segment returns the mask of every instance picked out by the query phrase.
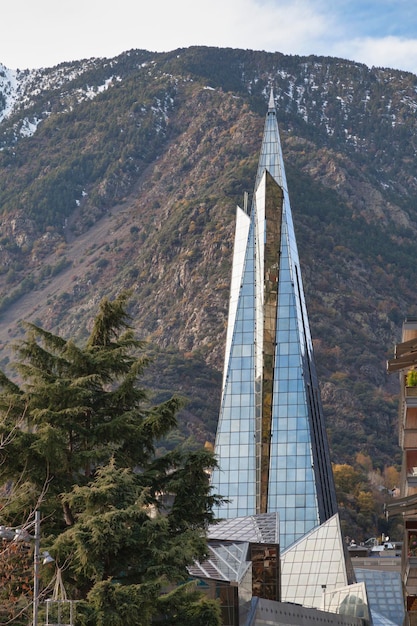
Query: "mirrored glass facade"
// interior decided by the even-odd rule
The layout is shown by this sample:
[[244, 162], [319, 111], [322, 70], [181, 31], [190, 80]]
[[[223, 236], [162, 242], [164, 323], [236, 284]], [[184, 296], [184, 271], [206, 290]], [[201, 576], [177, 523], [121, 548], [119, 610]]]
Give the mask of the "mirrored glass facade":
[[324, 593], [329, 592], [348, 585], [352, 582], [348, 575], [345, 562], [344, 548], [338, 514], [310, 532], [281, 554], [281, 569], [282, 601], [299, 603], [307, 607], [321, 608], [325, 610], [331, 610], [323, 604]]
[[213, 474], [217, 492], [226, 496], [230, 501], [225, 510], [221, 510], [221, 517], [237, 517], [255, 513], [256, 509], [255, 499], [256, 495], [255, 478], [255, 415], [254, 360], [255, 331], [254, 316], [254, 226], [249, 229], [246, 245], [246, 253], [242, 270], [239, 296], [233, 314], [233, 335], [230, 342], [226, 375], [223, 390], [222, 407], [216, 441], [216, 453], [221, 462], [221, 471]]
[[220, 600], [223, 624], [227, 626], [242, 626], [247, 623], [254, 596], [265, 598], [276, 602], [280, 600], [280, 568], [278, 539], [279, 535], [278, 515], [274, 513], [224, 520], [211, 526], [207, 530], [208, 546], [208, 556], [204, 562], [196, 562], [188, 568], [190, 576], [198, 580], [198, 586], [210, 597]]
[[237, 216], [221, 408], [215, 446], [220, 468], [213, 472], [212, 484], [216, 491], [231, 500], [217, 512], [219, 517], [228, 518], [278, 511], [280, 516], [280, 541], [283, 549], [335, 514], [337, 510], [329, 453], [322, 412], [305, 301], [274, 102], [271, 94], [265, 126], [253, 198], [250, 212], [237, 208]]
[[252, 594], [255, 596], [275, 601], [279, 601], [280, 597], [280, 582], [279, 569], [280, 565], [279, 552], [279, 545], [273, 545], [257, 544], [251, 546], [252, 578]]

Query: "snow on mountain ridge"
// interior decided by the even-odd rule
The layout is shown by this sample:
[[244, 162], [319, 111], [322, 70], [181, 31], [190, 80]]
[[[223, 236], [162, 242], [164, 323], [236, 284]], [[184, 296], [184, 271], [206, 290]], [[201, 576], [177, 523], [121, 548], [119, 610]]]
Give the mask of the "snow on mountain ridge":
[[[80, 76], [93, 69], [97, 66], [97, 59], [93, 58], [87, 60], [62, 64], [53, 68], [29, 70], [10, 70], [0, 63], [0, 123], [18, 112], [22, 112], [36, 106], [39, 96], [48, 91], [58, 92]], [[88, 99], [92, 99], [97, 95], [107, 89], [113, 84], [122, 80], [120, 76], [113, 75], [104, 80], [103, 84], [97, 85], [88, 84], [83, 88], [64, 90], [59, 94], [59, 99], [63, 105], [63, 110], [68, 110], [67, 102], [72, 99], [78, 102]], [[25, 116], [13, 125], [14, 142], [20, 137], [27, 137], [34, 134], [39, 123], [51, 114], [51, 110], [45, 110], [45, 104], [35, 112], [33, 110], [29, 116]]]
[[13, 109], [16, 100], [17, 84], [17, 78], [18, 70], [10, 70], [0, 63], [0, 108], [1, 106], [0, 115], [0, 122], [6, 117], [8, 117]]
[[31, 99], [43, 92], [49, 90], [57, 90], [74, 80], [87, 71], [93, 69], [96, 65], [97, 59], [93, 58], [84, 61], [62, 64], [53, 68], [34, 70], [30, 72], [29, 79], [24, 83], [22, 91], [22, 96], [25, 106], [32, 103]]

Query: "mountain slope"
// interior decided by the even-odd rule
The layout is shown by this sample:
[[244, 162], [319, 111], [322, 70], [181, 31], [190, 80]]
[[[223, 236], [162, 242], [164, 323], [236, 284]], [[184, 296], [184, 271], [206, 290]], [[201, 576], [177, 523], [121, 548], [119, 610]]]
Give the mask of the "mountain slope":
[[[183, 418], [183, 433], [192, 433], [199, 440], [212, 439], [218, 407], [229, 289], [235, 206], [243, 201], [243, 192], [252, 190], [269, 88], [274, 87], [303, 275], [334, 461], [351, 462], [359, 450], [371, 456], [377, 468], [392, 464], [399, 457], [395, 439], [397, 380], [385, 374], [385, 359], [390, 356], [405, 315], [416, 314], [413, 273], [417, 224], [415, 167], [417, 80], [412, 74], [365, 66], [338, 59], [312, 57], [304, 58], [249, 51], [197, 47], [159, 54], [133, 50], [114, 59], [94, 59], [43, 70], [37, 75], [16, 76], [12, 98], [1, 83], [4, 116], [0, 124], [0, 295], [0, 335], [3, 363], [7, 368], [11, 341], [23, 333], [18, 320], [31, 319], [47, 328], [76, 338], [84, 335], [100, 299], [124, 288], [132, 289], [131, 312], [139, 335], [149, 339], [157, 363], [158, 395], [178, 387], [192, 400]], [[32, 132], [21, 132], [29, 123]]]

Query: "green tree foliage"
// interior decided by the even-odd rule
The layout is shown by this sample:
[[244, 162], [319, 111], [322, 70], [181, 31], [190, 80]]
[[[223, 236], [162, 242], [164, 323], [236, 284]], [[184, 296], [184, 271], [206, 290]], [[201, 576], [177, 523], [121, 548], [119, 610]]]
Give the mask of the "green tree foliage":
[[[192, 490], [188, 498], [188, 510], [184, 510], [179, 522], [175, 504], [167, 509], [165, 515], [155, 515], [159, 501], [152, 496], [154, 481], [144, 474], [116, 468], [112, 460], [108, 465], [99, 470], [94, 481], [89, 486], [77, 487], [64, 497], [70, 502], [76, 518], [75, 524], [57, 538], [51, 550], [60, 560], [69, 564], [66, 573], [67, 584], [86, 601], [78, 605], [78, 612], [88, 624], [149, 624], [152, 617], [157, 613], [164, 624], [198, 624], [192, 616], [208, 613], [215, 616], [219, 613], [217, 603], [204, 601], [192, 586], [185, 585], [188, 577], [186, 566], [196, 559], [202, 559], [206, 554], [206, 542], [202, 533], [205, 524], [196, 524], [195, 510], [192, 506]], [[166, 486], [170, 494], [175, 493], [176, 476], [172, 482], [168, 476]], [[198, 481], [200, 475], [197, 469], [194, 474]], [[93, 618], [88, 616], [94, 606]], [[163, 498], [159, 505], [163, 507]]]
[[[3, 414], [0, 433], [7, 434], [21, 416], [25, 416], [27, 428], [18, 430], [7, 449], [7, 462], [0, 467], [0, 480], [6, 481], [21, 476], [23, 481], [32, 483], [40, 491], [45, 483], [49, 483], [49, 497], [68, 491], [74, 483], [88, 484], [96, 467], [109, 461], [113, 455], [118, 465], [129, 467], [141, 466], [153, 457], [155, 440], [165, 435], [176, 425], [175, 415], [182, 402], [177, 396], [156, 407], [146, 406], [146, 393], [136, 385], [146, 363], [146, 358], [134, 354], [144, 345], [135, 339], [127, 321], [125, 310], [126, 294], [111, 302], [103, 300], [87, 343], [82, 347], [29, 323], [27, 337], [16, 347], [19, 360], [16, 367], [24, 382], [20, 388], [2, 375], [3, 393], [0, 398], [0, 404]], [[71, 511], [64, 502], [65, 522], [71, 523]]]
[[[128, 294], [124, 293], [113, 301], [103, 300], [89, 336], [82, 347], [29, 323], [27, 337], [17, 345], [17, 369], [23, 382], [19, 386], [2, 374], [0, 435], [9, 439], [0, 468], [0, 480], [12, 486], [3, 520], [14, 523], [32, 509], [42, 493], [43, 535], [49, 534], [48, 547], [64, 566], [64, 582], [72, 597], [79, 600], [79, 619], [85, 624], [146, 625], [156, 613], [169, 624], [197, 624], [199, 615], [211, 614], [204, 623], [217, 624], [218, 603], [201, 600], [195, 590], [181, 587], [188, 581], [187, 565], [206, 556], [205, 528], [213, 519], [212, 506], [221, 502], [221, 498], [212, 493], [207, 472], [215, 466], [214, 456], [205, 449], [194, 451], [175, 449], [158, 459], [155, 454], [156, 442], [176, 426], [176, 413], [183, 401], [176, 396], [156, 406], [150, 406], [138, 383], [147, 361], [142, 355], [143, 343], [135, 340], [126, 310]], [[177, 619], [161, 599], [169, 590], [175, 599], [171, 604]]]

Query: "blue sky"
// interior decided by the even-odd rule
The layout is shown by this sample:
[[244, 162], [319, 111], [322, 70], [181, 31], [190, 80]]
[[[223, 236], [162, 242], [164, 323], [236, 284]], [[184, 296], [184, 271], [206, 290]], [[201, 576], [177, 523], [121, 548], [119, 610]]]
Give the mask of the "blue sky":
[[412, 0], [227, 0], [120, 0], [60, 0], [14, 0], [1, 8], [0, 63], [11, 69], [21, 69], [52, 66], [62, 62], [91, 57], [111, 57], [135, 47], [160, 52], [193, 45], [206, 45], [282, 52], [287, 54], [336, 56], [372, 65], [411, 71], [417, 75], [417, 4]]

